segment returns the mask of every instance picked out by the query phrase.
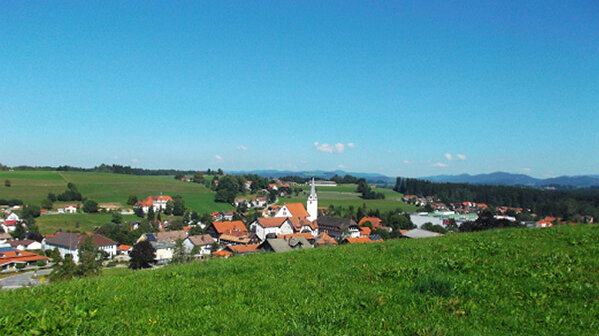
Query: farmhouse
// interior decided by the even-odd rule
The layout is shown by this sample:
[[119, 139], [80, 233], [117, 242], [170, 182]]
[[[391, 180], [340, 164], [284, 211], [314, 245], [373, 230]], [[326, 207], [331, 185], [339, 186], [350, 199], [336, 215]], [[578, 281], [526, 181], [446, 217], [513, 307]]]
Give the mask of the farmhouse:
[[64, 213], [71, 214], [73, 214], [77, 212], [77, 205], [75, 204], [65, 204], [63, 207]]
[[135, 203], [134, 207], [143, 209], [144, 214], [148, 212], [151, 206], [155, 212], [166, 209], [167, 202], [173, 202], [173, 200], [170, 196], [166, 195], [160, 195], [158, 196], [149, 196], [145, 199]]
[[178, 231], [159, 232], [142, 234], [138, 239], [137, 242], [148, 240], [154, 248], [156, 255], [155, 260], [159, 263], [163, 263], [167, 262], [171, 260], [173, 255], [173, 251], [177, 240], [183, 240], [187, 238], [187, 233], [183, 230], [176, 230]]
[[238, 255], [244, 255], [252, 253], [259, 252], [258, 248], [260, 244], [250, 244], [246, 245], [235, 245], [233, 246], [231, 245], [228, 246], [223, 250], [231, 252]]
[[363, 217], [358, 223], [361, 228], [366, 222], [369, 222], [374, 230], [376, 230], [378, 227], [382, 225], [382, 221], [380, 218], [376, 217]]
[[293, 227], [291, 223], [288, 218], [282, 217], [274, 217], [270, 218], [259, 218], [250, 225], [250, 231], [255, 233], [258, 238], [263, 241], [268, 237], [274, 237], [281, 234], [289, 234], [294, 233]]
[[19, 216], [14, 213], [9, 213], [5, 218], [3, 222], [1, 222], [0, 226], [1, 226], [4, 232], [11, 232], [15, 230], [16, 228], [17, 223], [20, 223], [20, 219]]
[[206, 233], [213, 237], [215, 239], [219, 239], [220, 235], [227, 233], [234, 232], [246, 232], [248, 231], [242, 221], [236, 220], [238, 221], [216, 221], [211, 223], [206, 229]]
[[29, 251], [34, 250], [40, 250], [42, 249], [42, 245], [39, 241], [24, 239], [26, 240], [8, 240], [6, 243], [11, 245], [12, 248], [20, 250], [25, 250]]
[[98, 234], [83, 234], [75, 233], [57, 232], [56, 234], [48, 236], [42, 241], [42, 250], [50, 250], [57, 249], [63, 259], [67, 255], [72, 255], [73, 261], [77, 263], [79, 260], [79, 255], [78, 250], [88, 236], [91, 236], [94, 244], [102, 251], [106, 252], [111, 257], [117, 254], [117, 243], [108, 238]]
[[312, 246], [305, 238], [301, 237], [295, 237], [290, 239], [274, 238], [269, 238], [265, 240], [261, 245], [260, 243], [259, 249], [263, 251], [270, 251], [278, 253], [290, 251], [294, 249], [301, 248], [312, 248]]
[[325, 231], [332, 237], [339, 241], [347, 237], [352, 238], [356, 238], [360, 236], [359, 228], [356, 222], [352, 219], [342, 218], [338, 218], [326, 216], [321, 216], [317, 222], [319, 231]]

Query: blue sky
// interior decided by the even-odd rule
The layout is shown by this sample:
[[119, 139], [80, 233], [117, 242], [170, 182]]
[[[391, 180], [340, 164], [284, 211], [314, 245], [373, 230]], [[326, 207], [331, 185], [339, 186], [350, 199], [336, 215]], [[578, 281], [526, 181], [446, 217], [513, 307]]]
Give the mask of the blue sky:
[[482, 2], [442, 1], [388, 2], [258, 1], [132, 2], [5, 2], [0, 13], [0, 162], [6, 164], [94, 166], [106, 162], [149, 168], [160, 168], [245, 170], [249, 169], [340, 170], [408, 176], [504, 171], [529, 174], [537, 177], [599, 173], [599, 3], [595, 1], [512, 1]]

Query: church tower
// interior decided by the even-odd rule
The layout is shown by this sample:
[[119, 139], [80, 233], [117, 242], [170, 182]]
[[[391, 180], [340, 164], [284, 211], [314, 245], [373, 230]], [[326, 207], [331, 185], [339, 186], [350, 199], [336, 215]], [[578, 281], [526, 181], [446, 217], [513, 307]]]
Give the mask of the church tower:
[[318, 215], [318, 200], [317, 195], [315, 190], [314, 179], [315, 178], [312, 178], [311, 185], [311, 189], [310, 194], [307, 201], [307, 211], [309, 215], [308, 220], [313, 221], [317, 219]]

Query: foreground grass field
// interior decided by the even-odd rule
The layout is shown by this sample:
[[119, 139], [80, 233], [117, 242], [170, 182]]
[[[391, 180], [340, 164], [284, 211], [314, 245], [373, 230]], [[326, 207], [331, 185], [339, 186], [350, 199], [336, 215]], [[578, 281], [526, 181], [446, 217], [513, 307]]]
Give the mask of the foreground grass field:
[[[347, 185], [340, 185], [336, 187], [330, 187], [326, 186], [317, 188], [319, 206], [323, 206], [327, 207], [331, 205], [346, 207], [353, 206], [356, 208], [366, 204], [368, 209], [378, 209], [382, 212], [391, 211], [395, 210], [399, 208], [403, 211], [410, 212], [416, 211], [417, 207], [408, 204], [401, 201], [402, 194], [396, 192], [390, 189], [377, 188], [375, 191], [384, 193], [386, 197], [384, 200], [365, 200], [361, 198], [359, 193], [355, 192], [357, 186], [352, 183]], [[278, 204], [300, 202], [305, 203], [307, 195], [295, 196], [280, 198]], [[299, 186], [303, 189], [309, 192], [309, 186]]]
[[12, 187], [5, 187], [3, 183], [0, 189], [0, 199], [21, 199], [27, 203], [38, 204], [51, 192], [58, 194], [64, 191], [68, 182], [74, 183], [83, 196], [101, 202], [118, 202], [125, 205], [129, 194], [134, 194], [140, 199], [162, 193], [170, 195], [180, 194], [184, 199], [187, 207], [200, 213], [208, 213], [214, 211], [221, 211], [234, 209], [228, 204], [214, 202], [214, 193], [199, 184], [176, 181], [172, 177], [160, 176], [141, 176], [118, 174], [79, 172], [33, 171], [1, 171], [0, 176], [0, 182], [9, 179]]
[[599, 327], [599, 225], [531, 229], [509, 229], [470, 234], [459, 234], [423, 240], [393, 240], [384, 243], [312, 249], [278, 254], [263, 254], [134, 272], [121, 271], [116, 274], [0, 293], [0, 302], [18, 302], [18, 309], [0, 309], [0, 330], [6, 335], [47, 334], [125, 335], [199, 335], [203, 334], [220, 335], [391, 335], [596, 335]]

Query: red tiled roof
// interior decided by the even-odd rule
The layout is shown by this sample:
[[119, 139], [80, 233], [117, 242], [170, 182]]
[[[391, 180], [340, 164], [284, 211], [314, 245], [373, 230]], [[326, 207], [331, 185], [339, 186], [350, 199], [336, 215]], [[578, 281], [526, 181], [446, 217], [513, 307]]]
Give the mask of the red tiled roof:
[[369, 236], [372, 230], [368, 227], [360, 227], [360, 235], [362, 235]]
[[258, 252], [258, 246], [261, 244], [249, 244], [247, 245], [242, 245], [226, 246], [228, 247], [226, 248], [235, 253], [245, 253]]
[[285, 217], [272, 217], [270, 218], [258, 218], [257, 220], [259, 224], [260, 225], [265, 228], [270, 227], [280, 227], [289, 219]]
[[285, 204], [292, 217], [309, 217], [309, 215], [306, 210], [303, 204], [301, 203], [288, 203], [290, 204]]
[[166, 195], [160, 195], [158, 196], [149, 196], [143, 200], [140, 201], [135, 204], [135, 206], [141, 206], [146, 207], [153, 206], [154, 201], [162, 201], [173, 202], [173, 200], [170, 196]]
[[328, 232], [321, 232], [317, 237], [316, 241], [316, 245], [322, 246], [327, 245], [335, 245], [339, 244], [335, 241], [335, 239], [331, 237], [326, 233]]
[[3, 265], [14, 262], [18, 263], [22, 263], [41, 260], [49, 260], [50, 258], [43, 256], [38, 255], [27, 251], [16, 250], [14, 251], [10, 251], [0, 252], [0, 265]]
[[228, 257], [232, 255], [232, 253], [227, 251], [221, 250], [222, 251], [217, 251], [212, 253], [213, 256], [222, 257]]
[[15, 220], [11, 220], [9, 221], [5, 221], [4, 225], [5, 224], [7, 226], [13, 226], [15, 225], [17, 221]]
[[382, 221], [380, 218], [374, 217], [364, 217], [359, 221], [358, 225], [361, 226], [367, 221], [371, 223], [373, 229], [375, 229], [379, 226], [381, 225]]
[[346, 241], [351, 244], [362, 243], [369, 243], [373, 242], [370, 238], [370, 237], [366, 236], [368, 237], [349, 238], [346, 238]]
[[118, 250], [127, 251], [131, 250], [132, 248], [132, 246], [122, 244], [117, 247]]
[[220, 234], [230, 231], [236, 231], [247, 232], [247, 228], [245, 226], [242, 221], [238, 220], [236, 221], [231, 221], [213, 222], [212, 224], [216, 231]]
[[311, 233], [307, 232], [303, 233], [299, 233], [287, 234], [280, 234], [276, 236], [276, 238], [289, 239], [293, 238], [302, 237], [306, 238], [307, 240], [311, 240], [315, 238]]

